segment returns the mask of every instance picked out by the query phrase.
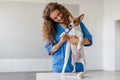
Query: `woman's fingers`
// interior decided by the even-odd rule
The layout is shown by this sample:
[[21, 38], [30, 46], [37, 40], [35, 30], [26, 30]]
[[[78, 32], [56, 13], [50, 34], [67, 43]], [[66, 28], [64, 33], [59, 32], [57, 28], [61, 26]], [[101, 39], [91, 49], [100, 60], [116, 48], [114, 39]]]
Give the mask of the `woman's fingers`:
[[78, 44], [79, 38], [76, 36], [71, 36], [70, 39], [70, 43], [76, 45]]

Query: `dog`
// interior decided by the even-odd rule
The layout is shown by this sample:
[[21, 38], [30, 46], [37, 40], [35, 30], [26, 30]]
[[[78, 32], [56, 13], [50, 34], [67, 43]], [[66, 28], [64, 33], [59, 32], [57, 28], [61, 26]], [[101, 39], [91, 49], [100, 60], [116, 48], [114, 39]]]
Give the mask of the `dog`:
[[[66, 48], [65, 55], [64, 63], [62, 71], [63, 74], [65, 71], [65, 69], [67, 65], [68, 60], [70, 53], [69, 55], [70, 51], [70, 47], [72, 51], [72, 64], [74, 68], [73, 72], [75, 72], [76, 68], [75, 70], [75, 63], [77, 62], [81, 62], [83, 64], [84, 68], [84, 72], [80, 72], [81, 73], [78, 73], [77, 77], [80, 78], [82, 77], [84, 73], [85, 71], [86, 73], [86, 62], [83, 50], [83, 44], [82, 46], [83, 38], [83, 34], [80, 27], [80, 21], [83, 20], [84, 16], [84, 14], [82, 14], [77, 18], [69, 17], [69, 18], [71, 21], [70, 25], [68, 27], [70, 31], [68, 33], [69, 37], [73, 36], [77, 36], [79, 39], [79, 41], [77, 45], [70, 44], [70, 43], [69, 39], [66, 44]], [[64, 34], [65, 34], [65, 32], [61, 34], [60, 37]], [[69, 30], [64, 30], [67, 31]]]

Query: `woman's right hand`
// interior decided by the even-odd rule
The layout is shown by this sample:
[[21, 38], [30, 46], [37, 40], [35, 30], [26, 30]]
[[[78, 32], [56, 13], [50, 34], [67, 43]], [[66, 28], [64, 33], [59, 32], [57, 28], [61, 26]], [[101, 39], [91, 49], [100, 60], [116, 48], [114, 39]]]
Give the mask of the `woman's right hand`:
[[69, 35], [65, 34], [63, 34], [60, 40], [63, 44], [65, 42], [68, 41], [69, 37]]

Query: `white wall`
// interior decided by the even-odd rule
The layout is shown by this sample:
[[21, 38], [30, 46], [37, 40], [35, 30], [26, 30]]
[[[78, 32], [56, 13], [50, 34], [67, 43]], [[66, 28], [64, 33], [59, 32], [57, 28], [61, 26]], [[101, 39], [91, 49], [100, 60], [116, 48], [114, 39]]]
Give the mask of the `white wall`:
[[115, 21], [115, 68], [116, 70], [120, 70], [120, 64], [119, 60], [120, 60], [119, 58], [120, 54], [120, 34], [119, 36], [120, 32], [120, 20], [116, 20], [118, 21]]
[[[116, 42], [115, 37], [115, 26], [116, 28], [115, 23], [116, 20], [120, 20], [120, 9], [119, 11], [120, 5], [119, 6], [120, 1], [118, 0], [114, 0], [108, 1], [110, 0], [104, 0], [104, 23], [103, 27], [104, 25], [103, 32], [104, 30], [103, 37], [104, 45], [103, 47], [104, 51], [103, 55], [104, 53], [104, 69], [107, 70], [112, 70], [112, 71], [114, 70], [119, 70], [115, 68], [117, 67], [115, 67], [116, 60], [120, 61], [120, 59], [114, 59], [118, 57], [115, 56], [117, 56], [115, 52], [115, 40]], [[119, 69], [120, 71], [120, 67], [119, 65]]]
[[[85, 0], [75, 0], [77, 1], [71, 0], [52, 0], [52, 1], [56, 1], [62, 4], [70, 4], [79, 5], [80, 7], [80, 9], [78, 14], [76, 13], [72, 13], [76, 16], [80, 14], [79, 13], [85, 13], [85, 17], [83, 21], [93, 36], [93, 45], [90, 47], [85, 47], [85, 54], [87, 62], [87, 69], [90, 70], [99, 70], [103, 69], [103, 1], [99, 0], [89, 0], [91, 1]], [[47, 59], [51, 63], [51, 58], [45, 58], [49, 56], [44, 55], [46, 56], [43, 58], [39, 57], [38, 53], [37, 55], [32, 54], [31, 56], [27, 54], [27, 56], [26, 57], [22, 55], [20, 58], [19, 55], [16, 59], [12, 58], [2, 59], [0, 59], [0, 65], [4, 65], [1, 67], [0, 66], [0, 71], [4, 72], [5, 71], [10, 71], [8, 72], [15, 71], [32, 71], [36, 70], [40, 71], [45, 70], [51, 70], [51, 64], [46, 67], [45, 68], [41, 65], [36, 65], [38, 64], [42, 62], [44, 63]], [[13, 1], [20, 2], [24, 2], [24, 4], [29, 3], [34, 3], [41, 8], [42, 8], [41, 5], [38, 4], [41, 3], [45, 4], [51, 1], [51, 0], [40, 0], [42, 1], [34, 0], [35, 1], [31, 0], [3, 0], [5, 1], [10, 1], [15, 2]], [[37, 16], [36, 17], [34, 20], [34, 23], [32, 25], [36, 25], [40, 22], [35, 23], [36, 19], [37, 19], [39, 22], [38, 18], [40, 15], [39, 16], [37, 13], [38, 17]], [[5, 65], [10, 66], [14, 66], [14, 69], [11, 67], [6, 70], [6, 69]], [[9, 65], [12, 64], [14, 63], [17, 65]], [[34, 34], [38, 36], [39, 33]], [[39, 44], [40, 43], [36, 43], [35, 46]], [[36, 13], [33, 12], [34, 15], [36, 15], [36, 14]], [[21, 63], [20, 65], [15, 63]], [[27, 30], [29, 27], [26, 28], [26, 29]], [[34, 56], [34, 60], [33, 58], [32, 56]], [[36, 66], [33, 66], [31, 65], [35, 65]], [[6, 13], [9, 14], [9, 12]], [[2, 45], [1, 48], [3, 48]], [[28, 67], [30, 68], [27, 67], [30, 66], [32, 67]], [[13, 16], [8, 16], [11, 17]], [[4, 24], [3, 20], [2, 21]], [[41, 38], [37, 39], [38, 40]], [[45, 65], [47, 64], [42, 64]], [[1, 2], [2, 0], [0, 0]], [[17, 24], [16, 22], [15, 24]], [[25, 36], [24, 34], [23, 36]], [[3, 39], [2, 41], [4, 41]], [[31, 43], [30, 41], [29, 43]], [[44, 58], [45, 60], [43, 60]], [[98, 7], [95, 7], [96, 6]], [[32, 35], [32, 32], [31, 33]], [[25, 59], [26, 58], [28, 59]], [[40, 67], [41, 66], [43, 67]]]
[[33, 4], [34, 3], [29, 3], [7, 2], [0, 2], [0, 23], [1, 21], [0, 28], [0, 58], [43, 58], [48, 57], [44, 49], [41, 45], [43, 45], [43, 40], [41, 35], [42, 28], [39, 26], [43, 25], [40, 23], [42, 20], [40, 16], [42, 16], [41, 12], [39, 11], [43, 9], [44, 4], [41, 4], [41, 5], [37, 3]]
[[25, 59], [26, 58], [22, 59], [15, 58], [17, 59], [0, 59], [0, 72], [23, 72], [36, 71], [36, 72], [39, 71], [51, 71], [52, 67], [51, 65], [52, 61], [50, 58], [45, 59], [47, 58], [30, 58], [32, 59], [27, 58]]
[[90, 69], [94, 70], [99, 69], [97, 70], [103, 69], [103, 0], [81, 0], [79, 1], [80, 7], [80, 11], [81, 13], [85, 13], [85, 21], [84, 21], [87, 27], [90, 31], [92, 33], [93, 39], [93, 45], [90, 47], [86, 47], [85, 49], [85, 53], [87, 61], [88, 66], [87, 64], [88, 69], [92, 70]]

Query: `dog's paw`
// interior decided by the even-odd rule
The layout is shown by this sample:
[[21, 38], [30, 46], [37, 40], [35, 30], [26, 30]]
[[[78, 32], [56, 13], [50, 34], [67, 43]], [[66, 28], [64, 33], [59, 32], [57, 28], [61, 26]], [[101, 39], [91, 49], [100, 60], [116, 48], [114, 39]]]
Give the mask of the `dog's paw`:
[[64, 77], [65, 75], [65, 73], [61, 73], [61, 76]]
[[79, 79], [84, 78], [84, 72], [81, 72], [77, 74], [77, 78]]

